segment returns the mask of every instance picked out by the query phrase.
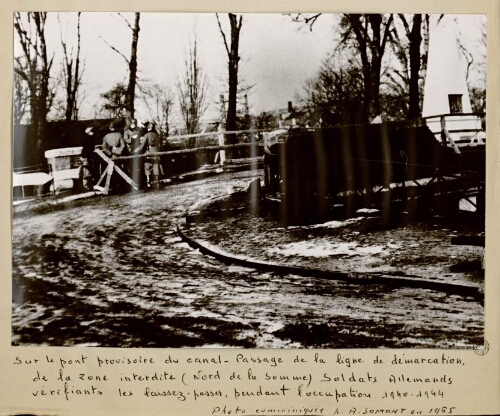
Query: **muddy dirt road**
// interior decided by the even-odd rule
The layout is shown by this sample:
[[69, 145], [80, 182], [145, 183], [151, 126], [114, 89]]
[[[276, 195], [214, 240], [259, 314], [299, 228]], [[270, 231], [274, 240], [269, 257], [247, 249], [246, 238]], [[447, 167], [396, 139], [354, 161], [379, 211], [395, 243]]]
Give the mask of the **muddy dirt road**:
[[120, 195], [76, 201], [62, 209], [30, 215], [18, 214], [13, 219], [13, 280], [12, 345], [97, 346], [122, 347], [254, 347], [262, 348], [299, 347], [333, 348], [350, 347], [411, 347], [468, 348], [482, 344], [484, 322], [482, 305], [474, 299], [416, 288], [389, 289], [381, 285], [360, 285], [289, 275], [282, 276], [224, 264], [189, 247], [175, 233], [175, 223], [187, 207], [202, 198], [227, 193], [229, 188], [242, 187], [262, 172], [249, 172], [222, 175], [199, 181], [169, 186], [159, 191]]

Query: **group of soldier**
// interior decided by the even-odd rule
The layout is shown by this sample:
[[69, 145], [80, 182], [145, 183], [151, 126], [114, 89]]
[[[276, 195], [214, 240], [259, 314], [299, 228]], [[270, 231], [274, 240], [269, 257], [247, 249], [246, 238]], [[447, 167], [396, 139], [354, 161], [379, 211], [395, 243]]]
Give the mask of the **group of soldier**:
[[[160, 151], [160, 138], [153, 122], [146, 123], [144, 128], [139, 127], [135, 118], [129, 118], [126, 122], [123, 132], [118, 129], [115, 121], [110, 124], [108, 133], [104, 135], [102, 142], [102, 151], [106, 157], [113, 160], [122, 156], [143, 156], [130, 158], [123, 160], [118, 159], [115, 163], [122, 171], [132, 179], [139, 188], [158, 188], [161, 169], [160, 158], [154, 154]], [[85, 132], [89, 138], [82, 150], [82, 158], [86, 160], [86, 164], [88, 168], [92, 185], [95, 185], [106, 165], [105, 161], [94, 153], [94, 127], [88, 127]], [[121, 182], [116, 182], [112, 185], [117, 187], [124, 186]]]

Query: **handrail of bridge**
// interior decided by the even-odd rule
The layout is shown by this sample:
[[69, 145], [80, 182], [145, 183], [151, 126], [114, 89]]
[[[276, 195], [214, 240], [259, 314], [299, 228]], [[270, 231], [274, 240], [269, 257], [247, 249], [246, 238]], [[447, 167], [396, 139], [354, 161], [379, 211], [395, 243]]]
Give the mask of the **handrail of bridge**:
[[446, 114], [442, 114], [424, 117], [422, 118], [427, 122], [440, 123], [441, 133], [441, 139], [442, 145], [446, 147], [449, 144], [453, 149], [456, 154], [460, 154], [461, 152], [454, 139], [451, 134], [470, 133], [479, 133], [483, 128], [465, 128], [461, 129], [459, 128], [447, 129], [447, 122], [452, 124], [456, 122], [471, 121], [476, 121], [480, 118], [484, 117], [486, 113], [448, 113]]
[[210, 146], [200, 147], [189, 149], [183, 149], [167, 151], [157, 152], [152, 152], [143, 154], [139, 154], [124, 156], [118, 156], [113, 158], [113, 160], [125, 160], [137, 158], [156, 156], [169, 155], [177, 154], [192, 153], [210, 150], [224, 150], [240, 148], [253, 147], [263, 147], [264, 145], [258, 142], [250, 142], [248, 143], [241, 143], [228, 145]]
[[168, 136], [167, 140], [168, 139], [181, 139], [188, 138], [205, 137], [218, 135], [222, 134], [227, 135], [237, 134], [252, 133], [256, 133], [269, 132], [269, 129], [252, 129], [246, 130], [228, 131], [221, 129], [220, 130], [209, 132], [204, 133], [188, 134], [172, 136]]
[[25, 166], [13, 168], [13, 172], [18, 174], [33, 173], [42, 171], [46, 169], [46, 165], [40, 164], [37, 165]]
[[452, 116], [469, 116], [484, 117], [485, 115], [485, 113], [442, 113], [444, 114], [439, 114], [430, 116], [422, 117], [423, 120], [426, 120], [435, 118], [440, 119], [441, 117]]

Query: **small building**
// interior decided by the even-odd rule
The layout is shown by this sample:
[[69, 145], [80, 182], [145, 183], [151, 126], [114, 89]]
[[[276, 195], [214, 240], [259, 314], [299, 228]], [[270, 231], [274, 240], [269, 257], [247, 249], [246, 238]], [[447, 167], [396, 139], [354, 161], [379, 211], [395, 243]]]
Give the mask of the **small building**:
[[309, 128], [318, 128], [322, 127], [322, 122], [321, 115], [318, 110], [312, 111], [305, 108], [300, 109], [294, 107], [290, 100], [288, 103], [287, 111], [280, 114], [280, 128], [296, 126], [304, 127]]

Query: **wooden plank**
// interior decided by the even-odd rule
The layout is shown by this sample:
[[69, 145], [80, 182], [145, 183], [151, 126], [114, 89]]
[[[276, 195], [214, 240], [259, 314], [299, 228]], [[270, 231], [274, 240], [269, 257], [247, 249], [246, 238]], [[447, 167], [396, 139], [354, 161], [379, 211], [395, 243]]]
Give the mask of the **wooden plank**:
[[475, 116], [480, 118], [485, 116], [485, 113], [448, 113], [444, 114], [440, 114], [431, 116], [424, 117], [421, 119], [426, 120], [430, 120], [436, 118], [446, 117], [450, 117], [459, 118], [465, 116]]
[[221, 133], [226, 135], [227, 134], [236, 134], [251, 133], [249, 134], [255, 133], [253, 134], [264, 132], [269, 132], [269, 129], [251, 129], [249, 130], [229, 131], [221, 130], [205, 133], [188, 134], [182, 135], [173, 136], [169, 136], [168, 139], [176, 139], [193, 138], [202, 137], [213, 136], [217, 135]]
[[113, 174], [114, 162], [112, 161], [111, 160], [107, 167], [107, 173], [106, 182], [104, 190], [104, 193], [107, 195], [109, 193], [109, 189], [112, 175]]
[[107, 156], [101, 149], [95, 149], [95, 153], [97, 153], [105, 162], [109, 164], [112, 160], [112, 159]]
[[101, 187], [103, 186], [100, 186], [100, 185], [104, 178], [107, 174], [107, 167], [103, 172], [99, 180], [95, 186], [96, 187], [98, 186], [103, 189], [105, 189]]
[[[104, 176], [107, 175], [106, 184], [104, 188], [99, 187], [99, 190], [103, 190], [106, 194], [109, 192], [109, 188], [112, 174], [114, 169], [127, 183], [128, 183], [132, 186], [134, 190], [138, 190], [138, 188], [134, 181], [119, 167], [114, 163], [117, 158], [111, 159], [106, 155], [99, 149], [94, 150], [102, 159], [108, 163], [106, 170], [98, 181], [97, 185], [99, 185]], [[136, 155], [131, 157], [137, 157]]]
[[100, 149], [95, 149], [95, 153], [99, 155], [107, 164], [107, 165], [102, 174], [96, 185], [97, 189], [106, 194], [107, 194], [107, 188], [101, 186], [101, 183], [108, 174], [109, 164], [113, 161], [105, 155]]
[[114, 168], [117, 173], [128, 183], [132, 186], [134, 190], [138, 190], [138, 188], [134, 181], [127, 175], [125, 173], [121, 168], [116, 165], [114, 165]]
[[443, 135], [444, 133], [444, 136], [448, 141], [451, 145], [456, 154], [460, 154], [461, 152], [456, 144], [454, 140], [446, 129], [445, 128], [442, 132]]
[[477, 209], [477, 205], [476, 202], [474, 202], [468, 197], [463, 198], [467, 201], [473, 206]]

